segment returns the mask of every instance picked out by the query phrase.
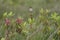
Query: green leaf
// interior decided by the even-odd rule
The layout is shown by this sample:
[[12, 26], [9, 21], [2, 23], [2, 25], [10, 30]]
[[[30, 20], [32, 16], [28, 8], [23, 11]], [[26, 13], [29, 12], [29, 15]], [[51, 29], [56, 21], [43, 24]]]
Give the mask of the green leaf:
[[4, 17], [7, 16], [7, 12], [6, 11], [3, 15]]
[[30, 32], [27, 30], [23, 30], [21, 31], [25, 34], [28, 34]]
[[5, 38], [1, 38], [1, 40], [5, 40]]
[[51, 18], [56, 19], [56, 18], [58, 14], [55, 12], [52, 14], [51, 13]]
[[42, 7], [40, 10], [40, 13], [43, 13], [44, 11]]
[[30, 17], [28, 20], [29, 23], [32, 23], [32, 21]]
[[49, 13], [51, 11], [47, 9], [46, 8], [46, 13]]
[[26, 26], [27, 22], [24, 22], [23, 25]]
[[14, 15], [12, 11], [7, 15], [10, 16], [14, 16], [15, 14]]

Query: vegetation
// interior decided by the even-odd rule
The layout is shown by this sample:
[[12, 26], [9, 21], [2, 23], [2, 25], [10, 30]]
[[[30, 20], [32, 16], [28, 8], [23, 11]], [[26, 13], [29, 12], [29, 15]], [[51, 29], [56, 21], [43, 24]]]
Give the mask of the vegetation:
[[59, 12], [60, 14], [59, 10], [60, 12], [59, 8], [59, 4], [60, 0], [24, 0], [26, 1], [22, 0], [0, 0], [0, 40], [60, 40], [60, 16]]

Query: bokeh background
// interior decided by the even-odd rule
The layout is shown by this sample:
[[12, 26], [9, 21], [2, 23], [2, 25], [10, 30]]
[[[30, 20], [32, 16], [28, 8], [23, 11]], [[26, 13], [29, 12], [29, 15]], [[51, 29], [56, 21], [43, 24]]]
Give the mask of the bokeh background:
[[[45, 10], [45, 9], [49, 9], [51, 11], [49, 12], [50, 14], [47, 14], [49, 15], [52, 14], [53, 12], [58, 12], [55, 14], [55, 17], [57, 14], [60, 15], [59, 13], [60, 13], [60, 0], [0, 0], [0, 40], [5, 40], [4, 38], [5, 38], [5, 31], [4, 30], [5, 30], [5, 27], [4, 27], [4, 18], [3, 18], [3, 14], [6, 12], [9, 14], [10, 12], [13, 12], [13, 14], [16, 14], [14, 15], [15, 16], [10, 18], [10, 21], [11, 19], [15, 20], [18, 17], [20, 16], [24, 18], [24, 21], [26, 21], [26, 23], [28, 18], [29, 18], [30, 14], [33, 14], [33, 18], [35, 19], [35, 22], [34, 22], [35, 24], [33, 24], [33, 29], [29, 31], [33, 31], [31, 32], [32, 35], [34, 35], [30, 37], [30, 34], [28, 36], [26, 35], [24, 36], [23, 32], [22, 34], [17, 34], [17, 33], [12, 35], [16, 35], [10, 38], [10, 40], [60, 40], [60, 36], [57, 35], [56, 33], [52, 38], [52, 39], [50, 39], [50, 34], [52, 34], [52, 36], [55, 31], [58, 31], [56, 30], [58, 27], [56, 27], [56, 24], [54, 22], [55, 22], [55, 20], [51, 21], [49, 23], [51, 23], [50, 27], [51, 26], [51, 30], [50, 31], [45, 33], [42, 31], [45, 28], [48, 30], [48, 27], [44, 27], [45, 26], [38, 22], [40, 22], [39, 20], [42, 20], [37, 17], [39, 16], [40, 13], [40, 9], [43, 8], [42, 10], [44, 9]], [[47, 16], [47, 15], [42, 16], [40, 15], [41, 17], [46, 17], [45, 19], [42, 19], [43, 21], [41, 21], [42, 23], [44, 23], [43, 21], [47, 18], [46, 16]], [[33, 10], [32, 12], [29, 12], [29, 8], [32, 7]], [[29, 27], [29, 24], [27, 23], [27, 26], [28, 26], [27, 28]], [[47, 20], [50, 20], [48, 15], [48, 19]], [[57, 22], [59, 24], [60, 21]], [[43, 28], [39, 26], [43, 26]], [[40, 30], [38, 29], [38, 27], [40, 28]], [[14, 24], [14, 26], [16, 25]], [[36, 30], [37, 28], [38, 30]], [[60, 25], [57, 25], [60, 26]], [[60, 17], [59, 18], [60, 19]], [[45, 23], [45, 24], [47, 24]], [[41, 30], [41, 29], [43, 29]], [[60, 33], [60, 31], [59, 32]], [[32, 32], [34, 32], [32, 33]], [[35, 32], [37, 32], [35, 33]], [[44, 12], [45, 13], [45, 12]], [[52, 22], [52, 23], [51, 23]], [[55, 24], [55, 25], [54, 25]], [[47, 26], [47, 25], [46, 25]], [[55, 27], [54, 27], [55, 26]], [[60, 34], [59, 35], [60, 35]], [[29, 37], [30, 37], [30, 38]]]
[[[2, 15], [2, 13], [6, 12], [4, 11], [10, 12], [8, 11], [12, 11], [18, 15], [21, 14], [19, 15], [24, 15], [29, 14], [29, 10], [28, 12], [29, 7], [32, 7], [34, 11], [34, 14], [39, 15], [36, 13], [39, 13], [39, 9], [42, 8], [46, 9], [47, 8], [52, 10], [53, 11], [60, 11], [59, 7], [60, 9], [60, 5], [58, 4], [60, 4], [60, 0], [0, 0], [0, 12], [1, 10], [0, 14]], [[0, 16], [0, 18], [1, 18], [1, 17]]]

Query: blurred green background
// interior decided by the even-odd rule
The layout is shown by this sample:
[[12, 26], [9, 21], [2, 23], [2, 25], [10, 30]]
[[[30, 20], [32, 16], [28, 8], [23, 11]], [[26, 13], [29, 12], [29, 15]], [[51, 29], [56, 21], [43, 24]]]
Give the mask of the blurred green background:
[[[60, 5], [58, 4], [60, 4], [60, 0], [0, 0], [0, 15], [2, 15], [2, 13], [6, 12], [7, 11], [8, 12], [13, 11], [16, 15], [20, 15], [19, 14], [24, 16], [25, 15], [27, 14], [28, 16], [29, 12], [28, 10], [30, 6], [31, 7], [33, 8], [33, 13], [37, 15], [38, 15], [40, 7], [41, 8], [47, 9], [46, 8], [53, 10], [51, 11], [60, 11], [59, 7], [60, 9]], [[0, 17], [1, 19], [1, 16]]]
[[[0, 25], [3, 25], [3, 24], [1, 24], [1, 23], [5, 23], [2, 21], [3, 13], [8, 12], [8, 13], [12, 11], [13, 13], [15, 13], [15, 19], [17, 16], [22, 16], [23, 18], [26, 18], [29, 17], [30, 14], [29, 9], [30, 7], [32, 7], [33, 11], [32, 13], [33, 13], [33, 16], [36, 17], [39, 15], [40, 11], [41, 8], [44, 8], [44, 9], [49, 9], [49, 10], [52, 10], [50, 12], [54, 12], [54, 11], [58, 13], [60, 13], [60, 0], [0, 0]], [[39, 32], [31, 38], [30, 40], [44, 40], [46, 37], [43, 39], [43, 36], [42, 36], [43, 34], [41, 32]], [[17, 34], [14, 37], [12, 37], [12, 40], [25, 40], [26, 39], [26, 36], [22, 36], [22, 35]], [[1, 35], [1, 34], [4, 34], [5, 31], [4, 31], [4, 28], [0, 27], [1, 29], [0, 29], [0, 35], [4, 37], [4, 35]], [[48, 33], [47, 35], [49, 35]], [[37, 20], [36, 21], [37, 22]], [[42, 34], [40, 35], [40, 34]], [[42, 37], [40, 38], [40, 37]], [[15, 39], [15, 38], [17, 38]], [[39, 20], [39, 19], [38, 20]], [[36, 26], [35, 27], [36, 27]], [[44, 28], [44, 27], [43, 28]], [[2, 30], [2, 31], [1, 30]], [[45, 35], [45, 34], [44, 34]], [[59, 39], [60, 40], [60, 39]]]

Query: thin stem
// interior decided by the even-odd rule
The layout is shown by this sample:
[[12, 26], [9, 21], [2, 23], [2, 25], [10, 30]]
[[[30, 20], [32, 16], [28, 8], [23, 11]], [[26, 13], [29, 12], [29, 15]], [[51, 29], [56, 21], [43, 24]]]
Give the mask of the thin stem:
[[9, 34], [8, 25], [5, 33], [5, 40], [9, 40]]

